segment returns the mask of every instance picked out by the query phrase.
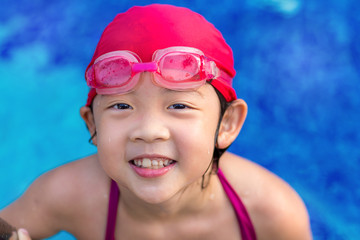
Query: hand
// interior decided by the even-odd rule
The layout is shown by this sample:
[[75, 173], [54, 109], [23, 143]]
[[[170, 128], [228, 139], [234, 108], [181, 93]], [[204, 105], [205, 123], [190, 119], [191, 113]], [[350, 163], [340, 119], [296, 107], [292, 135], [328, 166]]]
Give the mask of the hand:
[[31, 239], [28, 233], [25, 229], [20, 229], [16, 232], [14, 231], [10, 237], [11, 238], [5, 238], [3, 239], [14, 240], [31, 240]]
[[17, 232], [18, 237], [17, 240], [31, 240], [31, 239], [28, 233], [25, 229], [19, 229]]

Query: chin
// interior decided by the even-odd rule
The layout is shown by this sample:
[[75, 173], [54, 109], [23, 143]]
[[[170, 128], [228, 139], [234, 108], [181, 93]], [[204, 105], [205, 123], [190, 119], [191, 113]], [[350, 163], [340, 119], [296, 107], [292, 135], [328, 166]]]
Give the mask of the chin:
[[134, 192], [137, 197], [138, 198], [142, 201], [148, 204], [155, 205], [162, 204], [167, 202], [172, 199], [176, 195], [176, 191], [173, 189], [166, 188], [162, 188], [158, 186], [151, 186], [153, 187], [139, 188], [138, 188], [136, 192]]

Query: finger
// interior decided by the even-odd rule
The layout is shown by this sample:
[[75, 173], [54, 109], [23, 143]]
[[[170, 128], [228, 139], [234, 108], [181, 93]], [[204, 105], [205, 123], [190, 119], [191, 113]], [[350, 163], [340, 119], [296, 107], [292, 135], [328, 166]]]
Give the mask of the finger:
[[19, 229], [18, 232], [19, 240], [31, 240], [31, 239], [28, 232], [26, 231], [28, 230], [23, 229]]

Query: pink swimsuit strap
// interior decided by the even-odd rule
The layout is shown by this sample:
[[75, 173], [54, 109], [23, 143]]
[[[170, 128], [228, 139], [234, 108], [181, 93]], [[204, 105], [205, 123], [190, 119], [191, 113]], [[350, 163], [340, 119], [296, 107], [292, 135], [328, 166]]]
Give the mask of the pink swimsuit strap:
[[[254, 228], [248, 213], [246, 209], [241, 200], [225, 177], [221, 170], [219, 169], [217, 174], [222, 185], [233, 207], [237, 217], [241, 233], [242, 240], [256, 240], [256, 236]], [[119, 189], [115, 181], [111, 180], [110, 194], [109, 199], [108, 212], [106, 233], [105, 240], [115, 240], [115, 235], [114, 237], [115, 232], [116, 220], [118, 205], [120, 194]]]
[[241, 232], [242, 240], [256, 240], [256, 237], [255, 230], [252, 223], [248, 213], [245, 207], [240, 198], [230, 184], [221, 170], [219, 169], [217, 174], [226, 194], [228, 197], [233, 207], [236, 214]]
[[110, 194], [109, 199], [108, 210], [107, 223], [105, 240], [115, 240], [115, 229], [117, 216], [118, 204], [120, 196], [120, 192], [118, 187], [115, 181], [111, 180]]

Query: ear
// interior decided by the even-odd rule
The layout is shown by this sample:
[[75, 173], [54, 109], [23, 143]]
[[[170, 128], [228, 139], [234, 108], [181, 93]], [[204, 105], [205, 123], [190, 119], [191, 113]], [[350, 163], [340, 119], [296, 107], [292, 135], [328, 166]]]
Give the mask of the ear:
[[228, 147], [236, 138], [240, 132], [246, 118], [247, 112], [247, 105], [245, 101], [241, 99], [234, 100], [225, 112], [220, 125], [216, 146], [220, 149], [224, 149]]
[[[80, 114], [83, 120], [84, 120], [89, 131], [91, 136], [93, 136], [96, 132], [96, 127], [93, 113], [90, 107], [85, 106], [80, 108]], [[97, 145], [96, 140], [96, 134], [92, 139], [92, 143], [96, 146]]]

